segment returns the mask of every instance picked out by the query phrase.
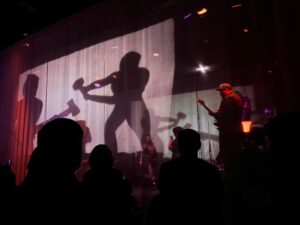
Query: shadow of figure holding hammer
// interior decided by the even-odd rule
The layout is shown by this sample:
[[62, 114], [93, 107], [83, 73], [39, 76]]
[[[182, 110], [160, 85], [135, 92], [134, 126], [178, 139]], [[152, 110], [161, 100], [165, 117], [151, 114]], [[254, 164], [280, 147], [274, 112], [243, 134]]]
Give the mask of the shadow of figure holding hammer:
[[[129, 52], [121, 58], [119, 71], [114, 72], [103, 79], [95, 81], [88, 85], [83, 86], [84, 82], [83, 78], [76, 80], [73, 85], [73, 89], [80, 91], [85, 99], [101, 103], [112, 104], [115, 106], [106, 121], [104, 129], [104, 135], [105, 143], [112, 150], [114, 157], [118, 153], [117, 144], [116, 132], [119, 127], [125, 120], [137, 136], [141, 144], [145, 141], [145, 137], [150, 134], [150, 115], [142, 96], [143, 91], [144, 91], [149, 79], [149, 72], [147, 68], [139, 67], [141, 55], [136, 52]], [[106, 86], [106, 85], [110, 85], [113, 95], [109, 96], [93, 95], [88, 93], [89, 91]], [[132, 108], [137, 104], [138, 104], [138, 108]]]

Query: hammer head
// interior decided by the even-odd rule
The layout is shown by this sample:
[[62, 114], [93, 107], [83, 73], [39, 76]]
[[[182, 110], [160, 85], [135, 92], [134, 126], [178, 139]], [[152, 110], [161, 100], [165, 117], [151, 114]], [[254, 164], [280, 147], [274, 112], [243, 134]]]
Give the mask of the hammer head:
[[67, 104], [69, 107], [69, 112], [73, 115], [71, 116], [75, 116], [79, 114], [80, 112], [80, 110], [78, 106], [74, 103], [73, 99], [72, 99], [68, 101]]
[[73, 89], [76, 90], [81, 89], [83, 86], [84, 81], [83, 78], [80, 78], [76, 80], [73, 84]]

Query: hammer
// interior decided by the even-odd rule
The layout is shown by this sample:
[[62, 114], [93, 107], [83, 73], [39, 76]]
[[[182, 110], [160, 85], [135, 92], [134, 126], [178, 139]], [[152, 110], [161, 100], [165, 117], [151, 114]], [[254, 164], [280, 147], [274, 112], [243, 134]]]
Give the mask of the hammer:
[[73, 116], [75, 116], [79, 114], [80, 112], [80, 110], [78, 106], [74, 103], [73, 99], [72, 99], [67, 102], [68, 108], [60, 113], [53, 116], [49, 119], [46, 121], [36, 125], [36, 130], [37, 132], [41, 129], [43, 125], [55, 119], [59, 118], [63, 118], [69, 115], [70, 113]]
[[80, 111], [79, 107], [75, 104], [73, 99], [72, 99], [67, 102], [68, 108], [60, 113], [61, 114], [55, 115], [55, 118], [60, 118], [68, 116], [70, 113], [73, 117], [79, 114], [80, 112]]

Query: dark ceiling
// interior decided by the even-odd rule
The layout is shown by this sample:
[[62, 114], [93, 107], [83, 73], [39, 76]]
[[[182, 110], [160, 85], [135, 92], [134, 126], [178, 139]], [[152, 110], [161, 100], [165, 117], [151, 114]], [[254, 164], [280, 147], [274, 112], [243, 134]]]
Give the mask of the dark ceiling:
[[22, 39], [24, 36], [32, 34], [58, 21], [68, 17], [76, 13], [104, 0], [33, 0], [9, 0], [1, 2], [0, 15], [0, 24], [2, 32], [0, 43], [0, 50]]

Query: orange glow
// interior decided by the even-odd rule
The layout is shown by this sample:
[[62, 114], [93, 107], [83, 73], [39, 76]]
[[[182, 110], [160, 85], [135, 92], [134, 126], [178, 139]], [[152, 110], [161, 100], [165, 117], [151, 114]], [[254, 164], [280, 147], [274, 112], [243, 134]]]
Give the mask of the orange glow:
[[249, 32], [249, 29], [247, 28], [243, 28], [243, 32], [245, 32], [245, 33]]
[[245, 133], [249, 133], [251, 129], [252, 121], [242, 121], [243, 132]]
[[208, 10], [205, 8], [203, 8], [197, 12], [198, 15], [202, 15], [206, 13]]

